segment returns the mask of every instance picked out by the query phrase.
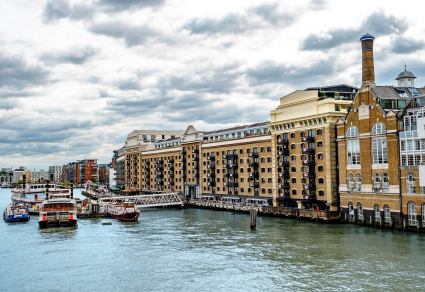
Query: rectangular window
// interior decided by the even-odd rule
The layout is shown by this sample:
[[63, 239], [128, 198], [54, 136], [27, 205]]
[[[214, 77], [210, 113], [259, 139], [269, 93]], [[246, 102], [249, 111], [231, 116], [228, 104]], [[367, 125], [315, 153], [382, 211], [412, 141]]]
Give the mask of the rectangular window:
[[386, 138], [382, 137], [383, 138], [373, 138], [372, 141], [372, 150], [373, 164], [383, 164], [388, 163], [387, 156], [387, 145]]
[[360, 149], [359, 140], [347, 140], [347, 164], [350, 165], [359, 165], [360, 163]]

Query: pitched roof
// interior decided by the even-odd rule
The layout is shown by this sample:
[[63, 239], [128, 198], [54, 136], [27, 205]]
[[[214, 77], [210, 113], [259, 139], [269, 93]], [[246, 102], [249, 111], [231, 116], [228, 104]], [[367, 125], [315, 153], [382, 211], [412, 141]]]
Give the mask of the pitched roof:
[[[375, 86], [371, 88], [372, 92], [377, 98], [382, 99], [392, 100], [399, 99], [404, 99], [409, 100], [413, 98], [415, 96], [411, 93], [412, 89], [407, 87], [382, 86], [381, 86]], [[420, 95], [425, 94], [425, 88], [414, 88], [413, 91], [418, 91], [416, 92]]]

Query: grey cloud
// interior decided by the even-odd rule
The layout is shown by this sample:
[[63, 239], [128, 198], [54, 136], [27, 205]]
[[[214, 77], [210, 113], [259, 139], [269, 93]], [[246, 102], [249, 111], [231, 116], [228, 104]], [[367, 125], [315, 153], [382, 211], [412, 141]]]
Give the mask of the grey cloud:
[[324, 0], [311, 0], [310, 3], [310, 7], [313, 9], [317, 10], [321, 10], [325, 8], [326, 8], [327, 4], [328, 3]]
[[139, 81], [137, 77], [133, 77], [135, 78], [130, 78], [122, 80], [117, 81], [116, 84], [119, 89], [124, 90], [139, 90], [140, 88], [140, 86]]
[[275, 3], [276, 4], [265, 4], [254, 7], [240, 14], [231, 13], [219, 18], [196, 18], [189, 21], [185, 24], [183, 28], [189, 31], [193, 34], [238, 34], [252, 29], [261, 28], [263, 25], [254, 22], [256, 17], [261, 19], [262, 21], [272, 25], [281, 25], [288, 24], [294, 21], [295, 15], [279, 11], [279, 5]]
[[43, 14], [43, 20], [47, 23], [57, 21], [61, 19], [66, 18], [77, 20], [82, 19], [89, 18], [93, 15], [94, 11], [92, 6], [88, 5], [84, 5], [78, 4], [73, 3], [68, 0], [48, 0], [44, 9]]
[[392, 40], [392, 42], [391, 51], [395, 53], [402, 54], [406, 54], [414, 52], [422, 49], [425, 47], [425, 43], [422, 41], [405, 37], [398, 37]]
[[234, 14], [229, 14], [219, 19], [207, 18], [196, 18], [191, 20], [185, 24], [184, 28], [188, 30], [194, 34], [215, 34], [219, 33], [224, 34], [233, 34], [240, 33], [246, 30], [249, 25], [247, 20], [243, 16]]
[[288, 13], [283, 13], [279, 11], [279, 7], [276, 3], [274, 4], [266, 4], [258, 6], [252, 9], [251, 12], [252, 12], [260, 17], [267, 22], [274, 25], [281, 24], [287, 24], [291, 22], [295, 19], [294, 15], [292, 15]]
[[165, 0], [100, 0], [96, 1], [96, 5], [98, 5], [108, 11], [121, 11], [125, 10], [149, 7], [154, 7], [163, 5], [165, 2]]
[[148, 39], [160, 36], [154, 31], [150, 28], [146, 26], [134, 26], [126, 24], [121, 22], [115, 21], [110, 21], [108, 22], [94, 23], [88, 28], [94, 33], [104, 35], [124, 40], [128, 46], [132, 46], [139, 45], [145, 43]]
[[97, 54], [97, 50], [93, 48], [87, 47], [82, 48], [73, 48], [63, 52], [54, 52], [47, 54], [42, 55], [41, 58], [43, 61], [49, 64], [63, 63], [67, 63], [80, 65], [86, 62], [90, 59]]
[[303, 41], [302, 46], [304, 50], [313, 50], [330, 49], [346, 43], [351, 43], [358, 40], [362, 34], [368, 32], [376, 36], [380, 36], [403, 33], [408, 27], [407, 22], [403, 19], [398, 18], [392, 15], [387, 15], [380, 12], [374, 12], [363, 22], [359, 28], [347, 29], [338, 29], [330, 30], [325, 37], [323, 37], [313, 34], [311, 34]]
[[46, 81], [48, 73], [44, 68], [39, 65], [29, 63], [19, 56], [3, 55], [5, 54], [0, 53], [0, 88], [16, 88], [21, 89], [27, 86], [36, 84], [41, 83]]
[[92, 19], [96, 12], [103, 12], [110, 13], [119, 12], [127, 10], [142, 9], [146, 7], [157, 7], [164, 4], [166, 0], [94, 0], [90, 2], [78, 3], [68, 0], [48, 0], [43, 11], [43, 19], [46, 23], [53, 22], [63, 19], [81, 20]]
[[301, 84], [312, 84], [322, 77], [331, 76], [337, 70], [331, 61], [323, 60], [322, 61], [307, 67], [288, 66], [270, 61], [263, 62], [255, 67], [248, 70], [246, 74], [248, 80], [251, 85], [258, 85], [270, 83], [278, 83], [297, 84], [298, 87]]
[[[0, 135], [2, 138], [0, 142], [0, 152], [4, 155], [43, 155], [52, 154], [67, 150], [69, 140], [71, 140], [80, 135], [82, 131], [86, 131], [95, 126], [88, 120], [81, 121], [48, 117], [44, 118], [32, 116], [29, 114], [26, 115], [19, 115], [12, 119], [1, 116], [0, 121], [1, 126]], [[96, 144], [93, 140], [93, 149]]]
[[172, 89], [183, 91], [209, 92], [212, 93], [229, 93], [237, 84], [237, 79], [239, 78], [238, 65], [236, 64], [232, 64], [219, 68], [211, 68], [190, 74], [181, 74], [162, 78], [159, 83], [161, 88]]

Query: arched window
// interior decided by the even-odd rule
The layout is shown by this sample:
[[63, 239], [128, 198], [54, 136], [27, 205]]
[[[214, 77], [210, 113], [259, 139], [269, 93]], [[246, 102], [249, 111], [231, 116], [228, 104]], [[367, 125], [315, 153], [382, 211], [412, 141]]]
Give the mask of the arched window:
[[383, 209], [384, 211], [384, 222], [387, 223], [391, 223], [391, 216], [390, 209], [389, 205], [384, 205]]
[[354, 184], [355, 184], [354, 178], [352, 174], [349, 174], [347, 180], [347, 187], [349, 192], [352, 192], [354, 188]]
[[348, 216], [349, 221], [353, 221], [354, 219], [354, 209], [353, 204], [354, 203], [350, 202], [348, 204], [348, 214], [349, 218]]
[[408, 224], [411, 226], [417, 226], [417, 219], [416, 208], [416, 204], [412, 201], [408, 203]]
[[379, 175], [379, 174], [376, 173], [374, 177], [374, 185], [373, 183], [374, 192], [380, 192], [381, 188], [381, 179]]
[[374, 212], [374, 216], [375, 222], [379, 223], [380, 221], [381, 223], [381, 219], [380, 208], [378, 204], [376, 204], [373, 206]]
[[350, 126], [347, 130], [346, 135], [347, 138], [357, 138], [359, 136], [359, 132], [358, 128], [354, 126]]
[[323, 142], [322, 141], [318, 141], [317, 143], [317, 147], [323, 147]]
[[414, 194], [415, 192], [415, 176], [414, 178], [413, 174], [408, 174], [406, 178], [406, 190], [407, 194]]
[[371, 136], [372, 135], [382, 135], [386, 134], [386, 129], [384, 124], [380, 122], [376, 122], [372, 128]]
[[319, 153], [321, 154], [318, 154], [317, 158], [319, 159], [317, 160], [323, 160], [323, 154]]
[[347, 140], [347, 164], [350, 165], [359, 165], [360, 163], [360, 145], [358, 137], [359, 137], [359, 133], [358, 128], [354, 126], [350, 126], [347, 130], [346, 134]]
[[295, 184], [296, 182], [296, 178], [292, 178], [291, 182]]
[[361, 186], [361, 184], [362, 186], [361, 177], [358, 173], [355, 177], [355, 191], [360, 192], [361, 190]]
[[389, 189], [389, 178], [387, 173], [384, 173], [383, 177], [382, 175], [382, 190], [383, 192], [387, 192]]
[[363, 220], [363, 213], [362, 204], [358, 202], [356, 208], [357, 206], [357, 215], [359, 220]]
[[318, 181], [319, 184], [323, 184], [324, 183], [324, 179], [323, 178], [319, 178]]
[[323, 166], [318, 166], [318, 171], [323, 171], [324, 167], [323, 169]]
[[297, 193], [296, 189], [292, 189], [292, 195], [296, 195]]
[[324, 196], [324, 191], [323, 190], [319, 190], [319, 196]]

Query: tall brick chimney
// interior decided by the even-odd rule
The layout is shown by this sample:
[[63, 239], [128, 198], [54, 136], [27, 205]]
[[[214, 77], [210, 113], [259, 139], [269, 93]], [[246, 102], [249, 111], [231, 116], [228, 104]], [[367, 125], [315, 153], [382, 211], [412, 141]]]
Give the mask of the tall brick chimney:
[[360, 38], [360, 39], [362, 47], [362, 86], [365, 85], [375, 85], [374, 65], [373, 54], [373, 42], [375, 38], [371, 35], [367, 33]]

